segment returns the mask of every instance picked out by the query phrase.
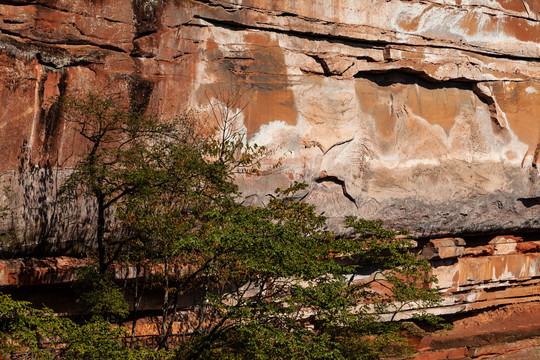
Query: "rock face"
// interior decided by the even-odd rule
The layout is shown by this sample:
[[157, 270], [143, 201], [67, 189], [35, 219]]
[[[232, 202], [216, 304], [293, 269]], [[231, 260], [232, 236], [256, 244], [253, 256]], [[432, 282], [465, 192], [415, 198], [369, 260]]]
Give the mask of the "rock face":
[[[540, 227], [540, 6], [534, 0], [448, 0], [444, 1], [368, 0], [299, 1], [287, 0], [99, 0], [0, 0], [0, 172], [2, 185], [8, 186], [0, 201], [9, 209], [1, 227], [15, 237], [24, 253], [48, 254], [83, 251], [84, 246], [70, 240], [83, 238], [93, 230], [85, 221], [92, 215], [92, 203], [56, 204], [57, 188], [85, 147], [63, 120], [61, 110], [49, 107], [47, 99], [57, 94], [83, 94], [88, 91], [121, 91], [129, 95], [131, 107], [170, 116], [191, 109], [207, 110], [209, 101], [222, 101], [230, 92], [245, 91], [246, 104], [239, 126], [250, 141], [276, 149], [275, 158], [283, 157], [284, 166], [270, 176], [239, 179], [245, 196], [254, 204], [265, 202], [267, 193], [296, 179], [310, 184], [305, 199], [319, 206], [338, 228], [344, 215], [384, 219], [388, 225], [408, 228], [422, 237], [451, 234], [539, 231]], [[244, 104], [226, 104], [237, 112]]]
[[[512, 236], [498, 236], [489, 240], [485, 245], [477, 239], [446, 238], [442, 239], [432, 239], [422, 247], [419, 257], [429, 258], [438, 281], [436, 285], [444, 296], [442, 302], [438, 305], [425, 310], [436, 315], [452, 315], [514, 304], [536, 303], [540, 307], [540, 237], [535, 240]], [[43, 285], [48, 287], [69, 288], [76, 278], [76, 269], [93, 263], [88, 259], [83, 259], [62, 256], [45, 258], [24, 258], [0, 260], [0, 287], [11, 292], [21, 291], [34, 295], [38, 306], [43, 302]], [[128, 267], [124, 264], [117, 264], [111, 268], [113, 275], [118, 282], [134, 279], [138, 276], [146, 277], [164, 271], [159, 265], [145, 267], [139, 274], [133, 266]], [[383, 315], [383, 319], [406, 320], [416, 313], [421, 304], [412, 303], [399, 307], [403, 310], [398, 314]], [[141, 306], [143, 310], [161, 310], [160, 294], [151, 294], [155, 290], [150, 290]], [[193, 298], [188, 293], [182, 301], [186, 301], [184, 307], [192, 306]], [[170, 270], [180, 275], [186, 268], [179, 264]], [[47, 305], [60, 312], [67, 312], [62, 308], [57, 309], [57, 301], [51, 300]], [[66, 289], [55, 294], [48, 294], [49, 299], [53, 296], [64, 298]], [[540, 313], [534, 327], [535, 332], [540, 330]], [[377, 276], [378, 271], [371, 275]]]
[[487, 311], [454, 321], [454, 329], [438, 335], [420, 337], [416, 348], [421, 352], [413, 360], [471, 359], [516, 360], [535, 360], [540, 358], [540, 341], [538, 337], [540, 326], [540, 303], [521, 303]]
[[[204, 117], [212, 101], [239, 113], [239, 128], [249, 141], [275, 150], [274, 162], [281, 158], [284, 166], [266, 176], [237, 178], [248, 203], [261, 205], [272, 191], [295, 180], [310, 184], [303, 197], [326, 213], [333, 227], [342, 231], [344, 215], [383, 219], [390, 227], [407, 228], [423, 238], [421, 255], [431, 261], [446, 299], [434, 313], [449, 314], [540, 300], [540, 6], [537, 0], [17, 0], [0, 0], [0, 210], [0, 255], [52, 257], [0, 261], [0, 286], [37, 294], [41, 284], [58, 287], [60, 296], [49, 295], [50, 305], [58, 304], [73, 278], [73, 269], [85, 261], [54, 255], [83, 254], [91, 245], [93, 230], [94, 204], [84, 199], [75, 203], [58, 203], [58, 189], [86, 146], [62, 116], [62, 110], [51, 106], [48, 99], [59, 94], [82, 95], [90, 91], [127, 94], [131, 109], [161, 114], [167, 118], [194, 108]], [[483, 338], [464, 347], [459, 337], [455, 344], [423, 340], [424, 359], [463, 358], [537, 359], [540, 346], [533, 333], [525, 333], [515, 344], [500, 350]], [[243, 94], [240, 101], [226, 101], [239, 91]], [[523, 237], [495, 235], [522, 233]], [[538, 336], [538, 321], [531, 329]], [[490, 235], [484, 239], [470, 235]]]

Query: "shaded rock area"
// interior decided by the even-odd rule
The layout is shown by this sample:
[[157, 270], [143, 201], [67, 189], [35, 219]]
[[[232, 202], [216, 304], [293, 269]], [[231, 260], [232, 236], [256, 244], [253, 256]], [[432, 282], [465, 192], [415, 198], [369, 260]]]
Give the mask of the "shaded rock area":
[[[438, 286], [444, 296], [442, 302], [436, 307], [425, 309], [431, 313], [444, 316], [468, 313], [511, 304], [540, 302], [540, 239], [511, 236], [498, 236], [491, 239], [465, 239], [460, 238], [432, 239], [419, 246], [419, 256], [428, 258], [433, 266], [433, 272], [439, 281], [432, 286]], [[23, 298], [30, 294], [39, 307], [43, 303], [62, 313], [70, 311], [57, 306], [65, 302], [65, 292], [71, 292], [70, 287], [76, 277], [76, 270], [82, 266], [92, 264], [91, 260], [66, 257], [54, 257], [50, 258], [22, 258], [7, 260], [0, 260], [0, 286], [6, 291], [18, 294]], [[164, 271], [158, 264], [143, 269], [138, 276], [135, 268], [119, 264], [113, 267], [114, 276], [118, 282], [134, 280], [137, 276], [146, 277]], [[156, 311], [160, 309], [160, 290], [153, 294], [148, 294], [139, 308], [144, 311]], [[391, 317], [396, 320], [406, 320], [417, 312], [418, 304], [403, 305], [400, 314]], [[197, 297], [195, 293], [185, 295], [181, 301], [184, 307], [192, 306]], [[169, 270], [180, 275], [185, 269], [185, 265], [176, 264]]]
[[[443, 300], [439, 306], [426, 310], [431, 313], [441, 315], [454, 324], [455, 329], [432, 335], [413, 334], [411, 341], [418, 351], [414, 360], [464, 359], [536, 360], [540, 354], [540, 238], [532, 236], [525, 237], [508, 235], [495, 237], [419, 239], [417, 249], [421, 257], [429, 258], [438, 279], [437, 285], [443, 293]], [[72, 285], [76, 277], [76, 269], [93, 263], [89, 260], [67, 257], [23, 258], [0, 261], [0, 286], [3, 292], [10, 293], [16, 298], [31, 301], [36, 306], [46, 305], [63, 314], [79, 314], [83, 309], [75, 302], [76, 296]], [[159, 315], [163, 293], [161, 289], [152, 288], [146, 290], [139, 308], [141, 318], [137, 326], [137, 335], [144, 339], [150, 339], [159, 333]], [[182, 310], [174, 328], [180, 338], [191, 331], [193, 313], [189, 310], [200, 298], [200, 294], [194, 292], [184, 294], [178, 299]], [[132, 281], [137, 277], [136, 268], [117, 265], [112, 268], [117, 281], [122, 284]], [[157, 264], [142, 270], [138, 276], [144, 277], [164, 271]], [[408, 321], [415, 311], [405, 306], [402, 312], [395, 316], [396, 320]], [[181, 274], [184, 268], [180, 265], [171, 266], [171, 271]], [[126, 294], [130, 304], [132, 295], [128, 285]]]

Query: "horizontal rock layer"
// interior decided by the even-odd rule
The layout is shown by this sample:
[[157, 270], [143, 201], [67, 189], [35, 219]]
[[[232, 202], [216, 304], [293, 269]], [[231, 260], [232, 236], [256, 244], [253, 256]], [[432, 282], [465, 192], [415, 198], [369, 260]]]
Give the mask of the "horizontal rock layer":
[[441, 334], [419, 336], [417, 343], [417, 349], [420, 353], [415, 356], [413, 360], [472, 359], [517, 360], [537, 360], [540, 355], [540, 340], [538, 336], [540, 329], [540, 303], [522, 303], [491, 309], [473, 314], [465, 318], [453, 320], [454, 328]]
[[470, 0], [437, 1], [373, 0], [296, 1], [288, 0], [132, 0], [92, 2], [88, 0], [4, 0], [0, 2], [0, 150], [0, 180], [6, 188], [0, 201], [10, 210], [1, 225], [20, 253], [54, 254], [82, 252], [91, 243], [78, 242], [92, 234], [93, 203], [82, 201], [76, 204], [57, 204], [57, 189], [85, 147], [56, 109], [50, 109], [47, 100], [57, 94], [79, 95], [91, 90], [103, 93], [121, 91], [129, 95], [131, 108], [171, 117], [188, 109], [208, 110], [209, 102], [223, 103], [232, 92], [245, 91], [245, 103], [227, 103], [235, 112], [245, 106], [238, 129], [252, 142], [275, 149], [275, 161], [283, 157], [283, 166], [271, 175], [237, 179], [249, 204], [265, 203], [267, 193], [296, 179], [310, 184], [304, 198], [326, 213], [335, 228], [342, 229], [341, 219], [347, 215], [384, 219], [390, 226], [410, 229], [420, 236], [454, 234], [540, 231], [540, 192], [538, 164], [540, 151], [540, 9], [536, 1]]
[[[437, 315], [457, 314], [504, 305], [540, 301], [540, 239], [524, 241], [521, 237], [509, 236], [497, 236], [484, 245], [475, 244], [472, 240], [454, 239], [432, 239], [420, 250], [420, 256], [429, 258], [438, 281], [434, 286], [439, 287], [443, 295], [443, 300], [438, 306], [426, 310]], [[69, 286], [76, 278], [76, 269], [93, 263], [88, 259], [81, 259], [65, 257], [39, 259], [23, 258], [0, 261], [0, 286], [7, 289], [39, 287], [43, 285], [50, 286]], [[119, 265], [112, 268], [114, 276], [118, 281], [132, 280], [139, 276], [144, 277], [163, 271], [159, 266], [150, 265], [137, 274], [136, 268]], [[416, 312], [419, 303], [402, 306], [403, 311], [393, 317], [398, 320], [407, 319]], [[145, 310], [159, 310], [159, 302], [148, 298]], [[170, 270], [179, 274], [186, 270], [183, 266], [178, 266]]]

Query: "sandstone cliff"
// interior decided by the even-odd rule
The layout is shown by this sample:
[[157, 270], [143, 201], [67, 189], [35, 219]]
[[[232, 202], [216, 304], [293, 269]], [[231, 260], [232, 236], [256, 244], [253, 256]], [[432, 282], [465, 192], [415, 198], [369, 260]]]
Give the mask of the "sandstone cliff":
[[[129, 95], [131, 108], [171, 117], [188, 109], [207, 110], [210, 102], [223, 102], [227, 95], [243, 90], [248, 105], [240, 115], [241, 127], [249, 141], [275, 149], [275, 159], [283, 157], [283, 167], [268, 176], [237, 179], [249, 204], [263, 204], [267, 194], [295, 179], [310, 184], [303, 197], [323, 210], [338, 230], [344, 215], [383, 219], [389, 226], [408, 228], [420, 237], [421, 254], [431, 261], [446, 299], [434, 313], [451, 314], [540, 300], [540, 7], [536, 0], [0, 0], [0, 208], [7, 208], [7, 217], [0, 217], [0, 255], [49, 256], [84, 253], [92, 230], [93, 203], [83, 200], [68, 204], [57, 203], [59, 187], [85, 146], [47, 99], [58, 94], [78, 95], [90, 91], [120, 91]], [[55, 258], [1, 260], [0, 287], [51, 305], [60, 304], [73, 278], [73, 268], [86, 262], [60, 256]], [[422, 340], [419, 349], [430, 352], [425, 358], [481, 358], [501, 351], [490, 347], [497, 336], [490, 329], [474, 336], [458, 329], [454, 337]], [[523, 321], [503, 329], [519, 340], [538, 334], [538, 319], [522, 315]], [[535, 358], [539, 350], [537, 338], [529, 349], [519, 341], [515, 359]], [[61, 290], [43, 293], [42, 284]], [[231, 103], [236, 112], [241, 104]]]
[[76, 94], [91, 90], [102, 91], [112, 86], [130, 95], [131, 106], [169, 116], [189, 108], [204, 111], [210, 101], [220, 101], [215, 89], [223, 93], [237, 91], [239, 83], [249, 96], [249, 104], [241, 115], [242, 127], [250, 141], [276, 149], [276, 157], [284, 156], [284, 167], [267, 177], [238, 179], [250, 203], [264, 202], [267, 193], [293, 179], [310, 183], [304, 199], [318, 205], [338, 227], [344, 214], [383, 219], [390, 225], [411, 228], [418, 236], [538, 231], [540, 227], [540, 190], [538, 166], [540, 151], [540, 7], [535, 0], [435, 0], [417, 1], [395, 0], [279, 0], [1, 0], [0, 5], [0, 155], [0, 179], [11, 191], [3, 191], [2, 203], [10, 209], [10, 216], [2, 220], [4, 229], [13, 231], [28, 251], [55, 253], [83, 249], [69, 242], [92, 230], [83, 222], [92, 212], [92, 204], [58, 205], [55, 200], [57, 187], [84, 147], [62, 119], [61, 113], [48, 107], [47, 99], [57, 94]]

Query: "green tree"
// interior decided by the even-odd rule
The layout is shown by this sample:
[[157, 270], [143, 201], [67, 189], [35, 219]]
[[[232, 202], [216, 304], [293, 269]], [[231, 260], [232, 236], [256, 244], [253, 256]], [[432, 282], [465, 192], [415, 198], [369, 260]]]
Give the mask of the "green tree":
[[80, 196], [95, 201], [96, 209], [95, 227], [96, 231], [95, 239], [99, 272], [103, 274], [119, 256], [125, 243], [118, 236], [118, 228], [113, 236], [109, 225], [113, 222], [114, 206], [128, 194], [135, 192], [145, 180], [132, 174], [131, 170], [134, 164], [140, 164], [145, 151], [155, 139], [174, 136], [174, 127], [160, 121], [154, 116], [132, 111], [122, 105], [125, 101], [117, 95], [101, 96], [94, 93], [90, 93], [82, 97], [57, 97], [54, 102], [63, 109], [64, 118], [73, 128], [86, 148], [71, 175], [65, 183], [62, 189], [65, 198], [74, 198]]
[[[348, 223], [358, 235], [354, 238], [337, 238], [325, 229], [326, 219], [315, 211], [313, 206], [292, 200], [289, 196], [305, 185], [297, 184], [290, 189], [278, 191], [276, 197], [265, 208], [249, 208], [236, 204], [225, 210], [215, 211], [208, 215], [211, 219], [195, 237], [196, 245], [186, 244], [185, 250], [206, 254], [199, 268], [202, 285], [206, 291], [200, 303], [198, 333], [179, 356], [191, 359], [216, 358], [334, 359], [357, 358], [376, 359], [391, 345], [403, 344], [400, 327], [392, 322], [380, 322], [380, 315], [392, 314], [401, 309], [404, 303], [421, 302], [423, 306], [435, 303], [438, 299], [436, 291], [428, 286], [434, 279], [430, 274], [428, 264], [408, 252], [409, 243], [407, 239], [396, 239], [395, 233], [383, 230], [380, 224], [351, 218]], [[379, 275], [362, 282], [362, 274], [370, 273], [377, 268]], [[391, 290], [387, 292], [376, 291], [376, 285]]]
[[13, 300], [10, 296], [0, 293], [0, 352], [9, 352], [25, 350], [30, 350], [46, 356], [45, 343], [49, 345], [54, 346], [61, 342], [69, 331], [71, 324], [70, 320], [63, 319], [55, 316], [52, 310], [45, 308], [40, 310], [33, 308], [29, 302]]
[[72, 285], [78, 296], [78, 301], [83, 307], [85, 312], [101, 320], [113, 321], [125, 318], [128, 314], [128, 305], [125, 299], [123, 290], [117, 286], [107, 274], [101, 274], [95, 266], [87, 266], [78, 270], [77, 275], [77, 281]]
[[[146, 177], [158, 180], [159, 186], [152, 186], [126, 198], [121, 209], [121, 218], [138, 238], [138, 242], [150, 258], [165, 265], [161, 284], [164, 288], [162, 327], [162, 346], [167, 348], [167, 340], [177, 316], [180, 295], [200, 293], [195, 308], [194, 336], [178, 354], [179, 358], [197, 359], [214, 358], [338, 359], [357, 358], [360, 351], [366, 359], [377, 358], [389, 345], [403, 344], [400, 327], [392, 322], [381, 322], [381, 316], [395, 313], [414, 302], [424, 306], [437, 302], [437, 291], [429, 286], [435, 279], [431, 276], [429, 264], [409, 253], [410, 240], [406, 235], [384, 230], [381, 223], [349, 218], [346, 223], [355, 233], [354, 237], [336, 237], [326, 229], [326, 218], [309, 205], [295, 199], [295, 193], [305, 188], [304, 184], [294, 184], [290, 189], [278, 189], [266, 207], [246, 207], [239, 202], [240, 195], [233, 181], [233, 172], [239, 168], [251, 169], [249, 164], [258, 163], [260, 149], [247, 147], [234, 140], [225, 143], [212, 140], [198, 147], [184, 144], [164, 144], [160, 153], [155, 154], [154, 164], [146, 169]], [[366, 281], [361, 280], [373, 272], [377, 275]]]
[[[195, 296], [193, 336], [178, 352], [178, 358], [198, 359], [213, 358], [337, 359], [358, 358], [373, 359], [403, 343], [399, 326], [393, 320], [393, 314], [412, 306], [425, 306], [435, 303], [438, 297], [428, 263], [409, 253], [410, 240], [406, 235], [384, 230], [381, 223], [349, 218], [347, 224], [355, 235], [350, 237], [336, 237], [326, 229], [326, 218], [312, 206], [296, 199], [297, 191], [305, 189], [305, 185], [297, 183], [286, 189], [278, 189], [266, 207], [248, 207], [243, 205], [233, 177], [239, 172], [260, 173], [262, 160], [270, 153], [267, 148], [247, 145], [234, 123], [238, 117], [237, 112], [213, 110], [219, 133], [208, 132], [208, 126], [199, 126], [195, 117], [188, 114], [179, 118], [180, 126], [175, 130], [148, 117], [119, 109], [112, 100], [90, 95], [85, 99], [64, 100], [68, 115], [90, 147], [64, 188], [93, 198], [97, 205], [97, 236], [99, 272], [103, 274], [125, 249], [127, 261], [150, 262], [163, 268], [151, 282], [163, 288], [161, 347], [166, 348], [180, 309], [179, 299], [188, 293]], [[106, 219], [114, 207], [129, 240], [115, 241], [106, 238]], [[102, 310], [98, 295], [92, 302]]]
[[[238, 190], [232, 179], [233, 172], [242, 171], [257, 172], [260, 161], [268, 152], [267, 148], [244, 145], [240, 136], [228, 137], [225, 145], [211, 137], [198, 136], [194, 138], [192, 130], [174, 141], [167, 139], [160, 143], [156, 143], [146, 155], [144, 165], [136, 175], [147, 180], [146, 185], [127, 197], [119, 209], [119, 215], [127, 229], [138, 238], [129, 250], [139, 254], [142, 252], [146, 255], [138, 258], [164, 265], [164, 271], [157, 275], [157, 283], [164, 288], [162, 323], [162, 346], [167, 346], [167, 338], [171, 333], [173, 324], [177, 317], [178, 297], [188, 291], [194, 290], [199, 281], [199, 275], [207, 269], [207, 258], [203, 248], [196, 252], [190, 251], [200, 245], [198, 238], [209, 220], [208, 213], [225, 210], [237, 202]], [[182, 241], [191, 241], [191, 247], [187, 251]], [[180, 277], [188, 277], [181, 283], [175, 281]]]
[[33, 358], [46, 359], [60, 358], [70, 360], [93, 359], [111, 359], [115, 360], [126, 359], [167, 359], [173, 356], [164, 352], [155, 352], [151, 349], [138, 348], [132, 349], [127, 347], [122, 341], [126, 334], [127, 329], [120, 327], [112, 327], [109, 322], [99, 319], [82, 324], [78, 324], [68, 318], [58, 317], [52, 310], [47, 308], [39, 309], [33, 308], [29, 302], [13, 300], [10, 296], [0, 293], [0, 354], [15, 352], [32, 352]]

